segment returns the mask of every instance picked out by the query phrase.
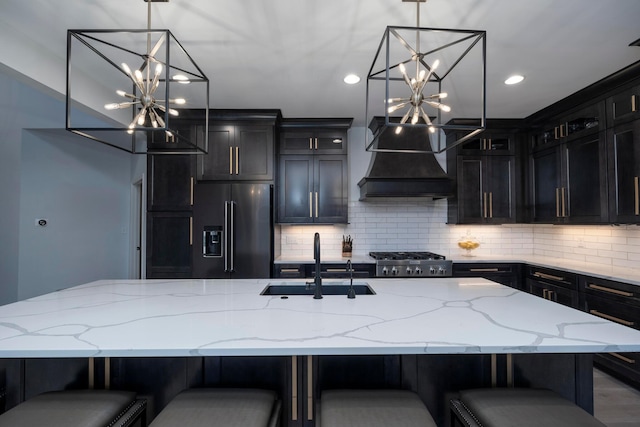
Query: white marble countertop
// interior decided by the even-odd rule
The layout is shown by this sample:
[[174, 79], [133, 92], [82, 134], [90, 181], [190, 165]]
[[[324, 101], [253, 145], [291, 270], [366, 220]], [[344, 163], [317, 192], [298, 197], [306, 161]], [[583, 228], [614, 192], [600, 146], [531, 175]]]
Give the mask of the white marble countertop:
[[342, 296], [326, 296], [319, 301], [307, 296], [280, 297], [258, 295], [270, 280], [101, 280], [0, 307], [0, 357], [151, 357], [227, 355], [406, 354], [505, 353], [576, 353], [640, 351], [640, 332], [546, 300], [482, 279], [447, 278], [443, 279], [367, 279], [378, 295], [359, 295], [354, 300]]

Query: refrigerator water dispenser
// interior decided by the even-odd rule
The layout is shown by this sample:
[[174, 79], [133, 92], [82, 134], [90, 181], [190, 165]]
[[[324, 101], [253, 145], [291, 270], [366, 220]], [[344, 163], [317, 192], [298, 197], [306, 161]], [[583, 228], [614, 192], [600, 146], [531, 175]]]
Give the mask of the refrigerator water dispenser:
[[223, 233], [223, 226], [204, 226], [203, 237], [203, 257], [222, 257]]

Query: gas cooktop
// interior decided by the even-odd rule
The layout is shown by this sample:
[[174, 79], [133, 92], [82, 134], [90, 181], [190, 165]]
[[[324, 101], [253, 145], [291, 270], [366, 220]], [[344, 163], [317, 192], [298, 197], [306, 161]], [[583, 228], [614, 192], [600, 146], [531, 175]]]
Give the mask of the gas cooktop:
[[376, 277], [394, 276], [395, 277], [450, 277], [452, 274], [452, 261], [446, 260], [445, 256], [430, 252], [414, 251], [399, 251], [395, 252], [370, 252], [369, 255], [376, 260]]

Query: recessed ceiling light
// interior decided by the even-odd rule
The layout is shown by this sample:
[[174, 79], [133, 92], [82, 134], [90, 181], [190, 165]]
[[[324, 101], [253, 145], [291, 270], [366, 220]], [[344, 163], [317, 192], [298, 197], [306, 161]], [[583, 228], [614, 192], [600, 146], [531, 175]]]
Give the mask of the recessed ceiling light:
[[348, 74], [348, 75], [344, 77], [343, 81], [347, 84], [356, 84], [360, 81], [360, 77], [355, 74]]
[[521, 82], [525, 79], [525, 77], [521, 75], [513, 75], [506, 79], [504, 83], [508, 85], [512, 85], [517, 84]]

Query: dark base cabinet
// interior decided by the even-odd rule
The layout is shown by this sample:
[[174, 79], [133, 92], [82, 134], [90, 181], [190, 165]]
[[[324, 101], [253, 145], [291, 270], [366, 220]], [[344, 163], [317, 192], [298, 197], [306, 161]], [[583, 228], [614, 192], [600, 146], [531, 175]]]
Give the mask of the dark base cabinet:
[[148, 212], [147, 217], [147, 244], [146, 277], [150, 279], [159, 278], [191, 278], [192, 250], [192, 212]]
[[[321, 263], [321, 276], [323, 279], [340, 278], [348, 278], [352, 275], [353, 278], [368, 278], [375, 277], [375, 264], [365, 263], [356, 263], [352, 264], [353, 273], [350, 273], [347, 268], [346, 263]], [[315, 276], [315, 264], [311, 263], [288, 263], [284, 264], [274, 264], [273, 278], [311, 278]]]
[[526, 290], [530, 293], [555, 302], [574, 308], [580, 308], [580, 300], [578, 290], [577, 276], [575, 274], [553, 269], [545, 268], [534, 266], [527, 266], [526, 277]]
[[515, 263], [501, 263], [497, 264], [491, 263], [462, 263], [454, 262], [453, 267], [453, 277], [481, 277], [520, 290], [526, 290], [522, 278], [522, 265]]
[[[624, 283], [585, 276], [581, 276], [580, 281], [580, 288], [584, 295], [586, 311], [596, 316], [636, 329], [640, 329], [640, 287]], [[619, 379], [640, 389], [640, 353], [605, 353], [595, 355], [594, 360], [596, 365]]]

